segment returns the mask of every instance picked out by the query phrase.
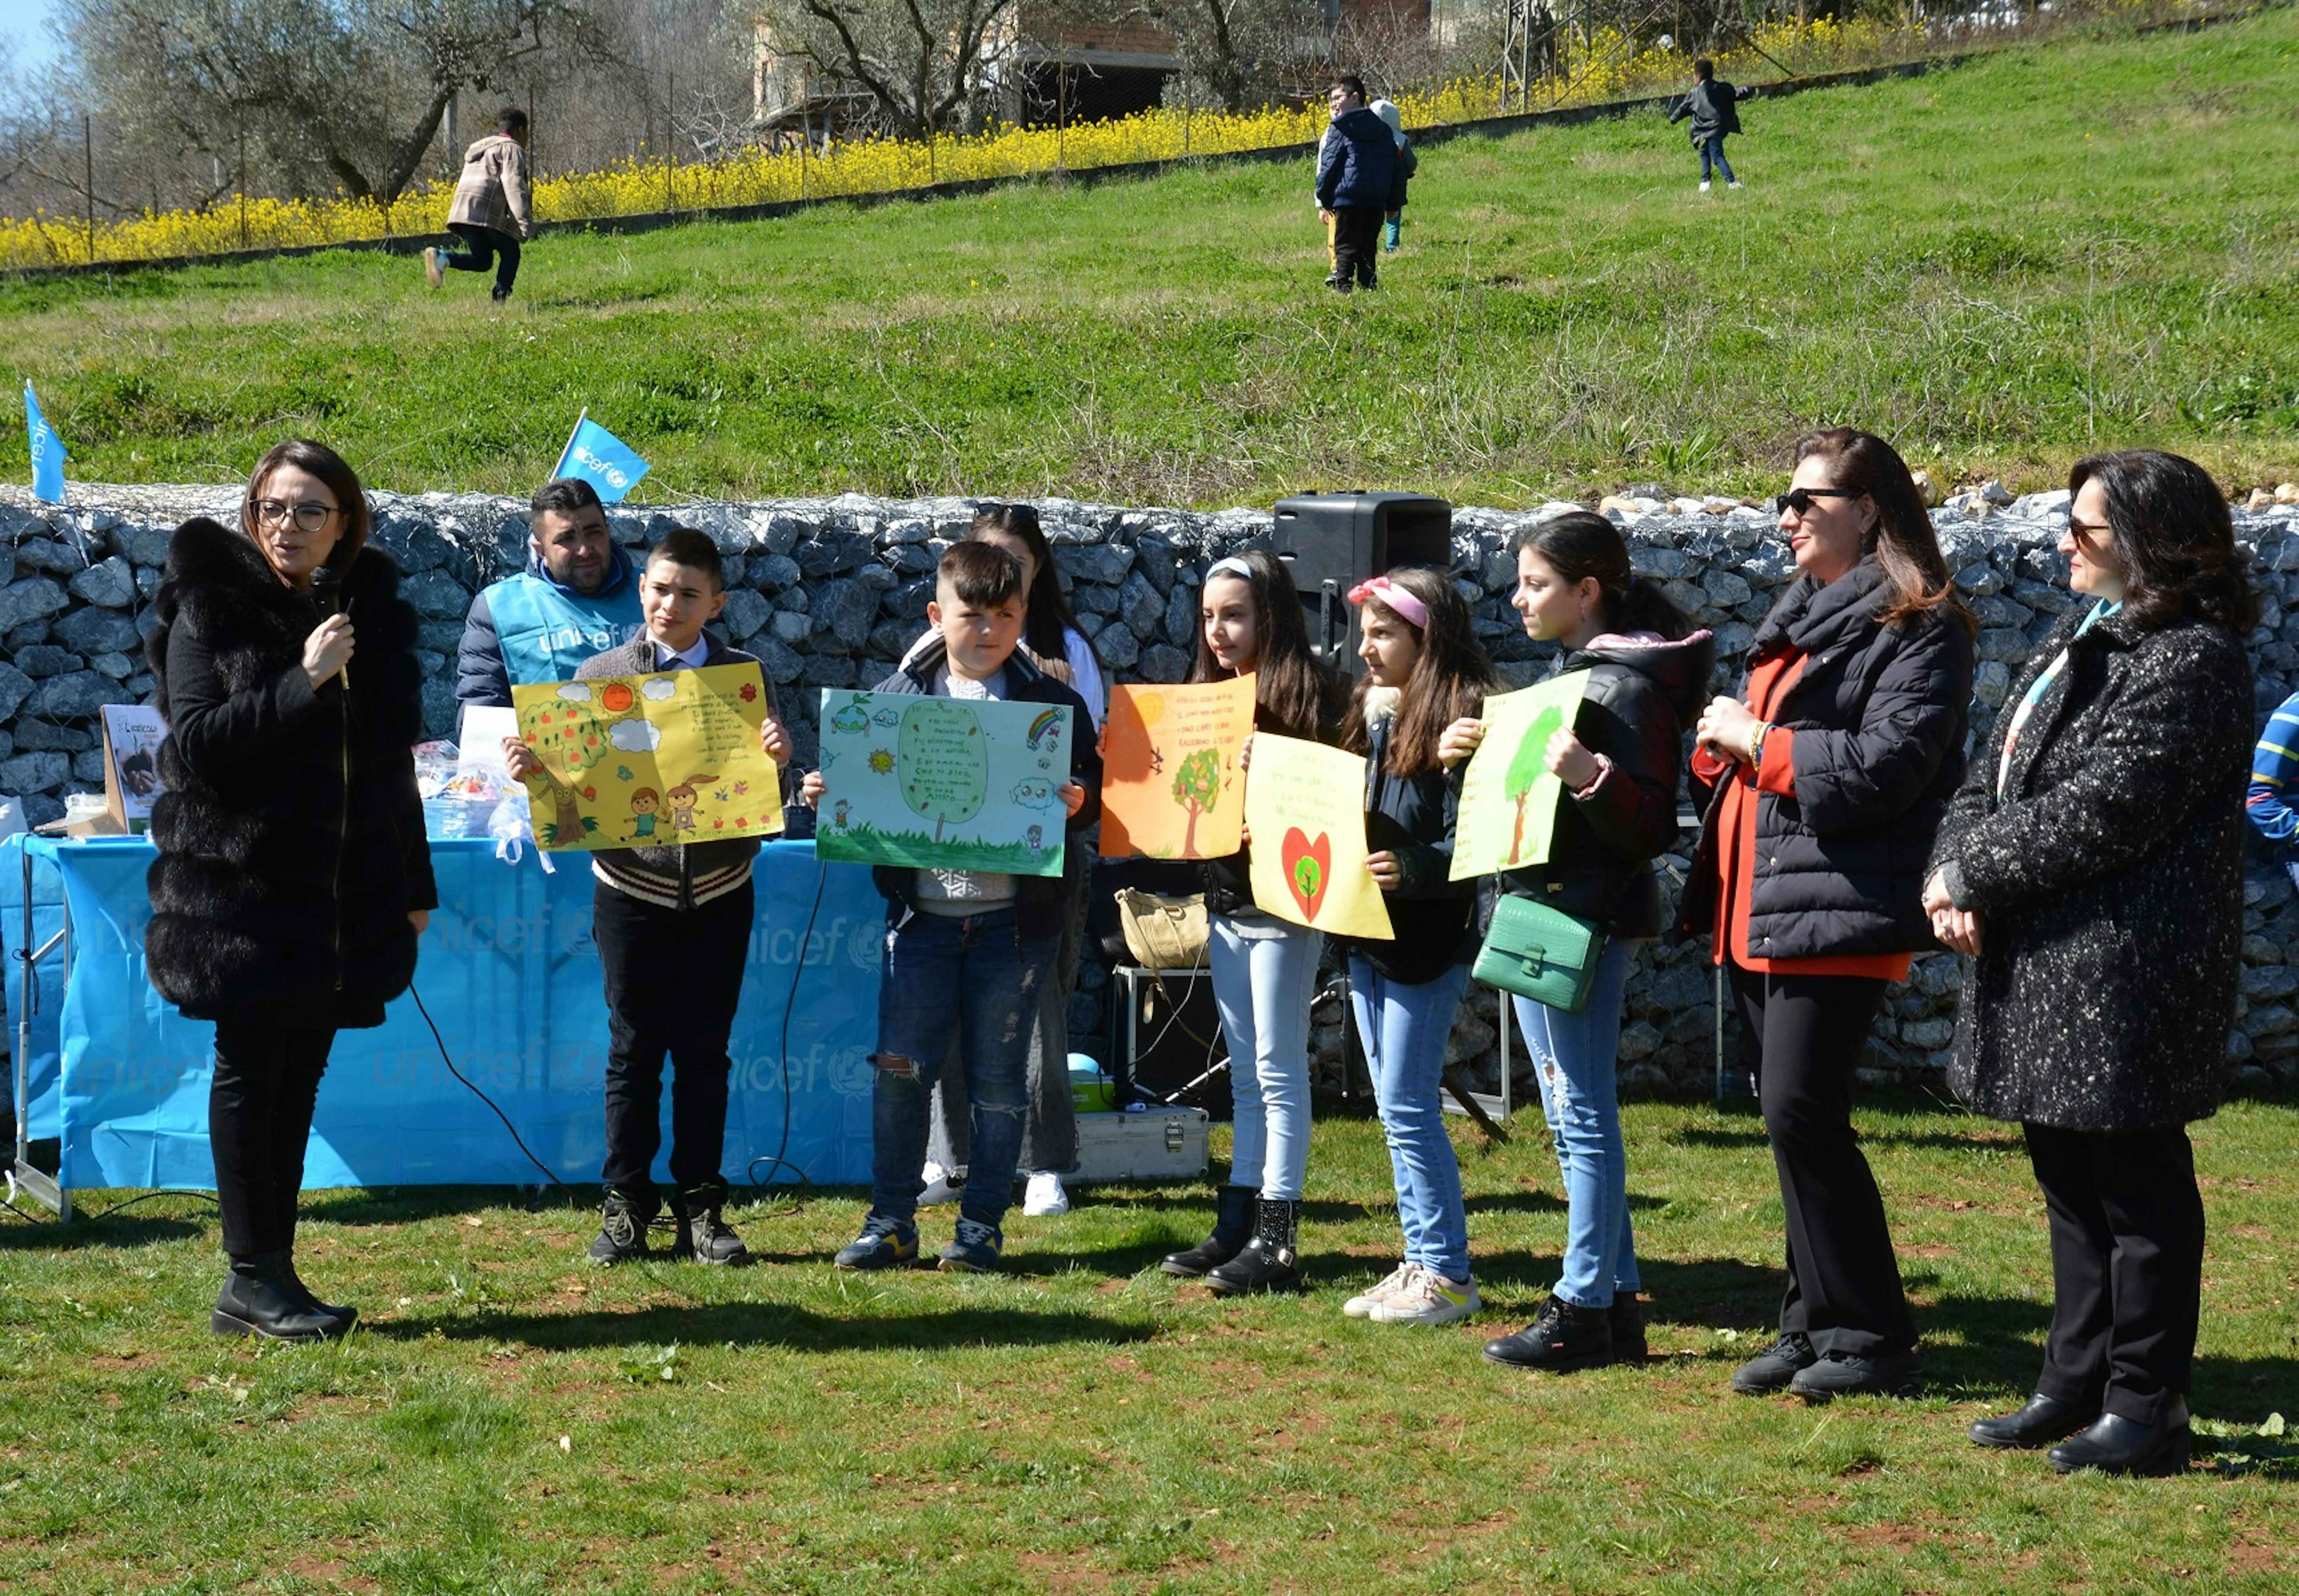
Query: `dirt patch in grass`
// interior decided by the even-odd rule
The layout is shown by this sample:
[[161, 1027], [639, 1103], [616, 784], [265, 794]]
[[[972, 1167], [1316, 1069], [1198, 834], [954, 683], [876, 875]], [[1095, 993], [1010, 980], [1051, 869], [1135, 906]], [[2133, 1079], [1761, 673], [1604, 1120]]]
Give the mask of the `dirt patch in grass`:
[[375, 1580], [351, 1572], [349, 1564], [341, 1559], [307, 1553], [289, 1559], [285, 1566], [285, 1570], [325, 1589], [347, 1591], [364, 1593], [375, 1592], [380, 1588]]
[[1030, 1588], [1065, 1596], [1071, 1592], [1103, 1592], [1114, 1588], [1111, 1575], [1091, 1565], [1082, 1552], [1066, 1556], [1039, 1552], [1024, 1552], [1017, 1559]]

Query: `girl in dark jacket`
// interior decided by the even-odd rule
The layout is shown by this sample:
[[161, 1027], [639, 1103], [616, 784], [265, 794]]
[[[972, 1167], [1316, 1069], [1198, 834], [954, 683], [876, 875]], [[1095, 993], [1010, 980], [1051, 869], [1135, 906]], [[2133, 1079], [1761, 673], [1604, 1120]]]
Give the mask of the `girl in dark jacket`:
[[2033, 655], [1980, 762], [1955, 797], [1936, 847], [1924, 903], [1943, 942], [1974, 959], [1963, 983], [1952, 1085], [1979, 1111], [2021, 1123], [2048, 1214], [2055, 1297], [2043, 1374], [2023, 1409], [1971, 1426], [1982, 1446], [2052, 1449], [2054, 1467], [2139, 1474], [2178, 1472], [2188, 1459], [2187, 1392], [2198, 1322], [2204, 1220], [2185, 1123], [2214, 1113], [2240, 975], [2245, 790], [2253, 685], [2243, 640], [2259, 613], [2225, 504], [2208, 474], [2179, 456], [2137, 452], [2088, 458], [2072, 468], [2071, 522], [2060, 543], [2079, 598]]
[[[1184, 1277], [1204, 1276], [1220, 1294], [1293, 1288], [1301, 1283], [1295, 1247], [1310, 1126], [1308, 1035], [1322, 935], [1262, 912], [1252, 898], [1248, 852], [1202, 864], [1209, 932], [1208, 969], [1229, 1053], [1234, 1111], [1230, 1181], [1218, 1193], [1216, 1226], [1206, 1243], [1165, 1258], [1164, 1272]], [[1256, 677], [1256, 728], [1287, 736], [1332, 742], [1347, 699], [1340, 680], [1312, 651], [1293, 579], [1273, 553], [1256, 550], [1215, 561], [1200, 590], [1201, 620], [1191, 682], [1224, 681], [1250, 673]]]
[[336, 1029], [380, 1026], [386, 1004], [411, 984], [419, 935], [437, 902], [410, 749], [422, 733], [416, 613], [399, 595], [399, 570], [386, 553], [365, 548], [369, 516], [357, 476], [330, 449], [297, 440], [268, 452], [251, 476], [237, 532], [201, 517], [178, 529], [154, 607], [157, 626], [148, 645], [158, 706], [170, 730], [160, 753], [166, 790], [153, 810], [146, 963], [154, 985], [187, 1015], [217, 1026], [209, 1125], [229, 1271], [211, 1320], [217, 1333], [303, 1341], [344, 1334], [356, 1314], [317, 1301], [293, 1267], [295, 1210], [318, 1087]]
[[[1490, 1361], [1554, 1371], [1646, 1355], [1638, 1271], [1628, 1208], [1614, 1070], [1625, 985], [1637, 943], [1656, 937], [1664, 927], [1653, 861], [1675, 841], [1683, 732], [1700, 710], [1714, 662], [1714, 641], [1654, 587], [1632, 577], [1626, 543], [1606, 518], [1577, 511], [1548, 521], [1519, 538], [1515, 604], [1529, 636], [1562, 645], [1558, 672], [1590, 671], [1573, 727], [1552, 735], [1545, 763], [1565, 784], [1546, 863], [1499, 876], [1500, 892], [1535, 899], [1599, 926], [1608, 937], [1589, 1001], [1573, 1015], [1520, 996], [1514, 1006], [1537, 1072], [1568, 1201], [1568, 1229], [1560, 1281], [1531, 1326], [1486, 1345]], [[1467, 719], [1450, 727], [1441, 751], [1448, 764], [1465, 758], [1482, 741], [1483, 723]]]
[[1923, 503], [1900, 456], [1874, 436], [1839, 428], [1803, 437], [1779, 521], [1801, 573], [1757, 631], [1742, 697], [1717, 697], [1700, 718], [1692, 775], [1706, 816], [1681, 911], [1681, 929], [1707, 937], [1738, 997], [1784, 1201], [1789, 1280], [1777, 1345], [1734, 1373], [1733, 1388], [1749, 1393], [1788, 1388], [1813, 1401], [1854, 1392], [1913, 1393], [1920, 1388], [1915, 1338], [1879, 1193], [1849, 1121], [1853, 1071], [1889, 983], [1906, 978], [1911, 953], [1933, 941], [1920, 900], [1925, 862], [1945, 805], [1962, 778], [1975, 626], [1955, 593]]
[[1466, 1317], [1481, 1306], [1470, 1268], [1466, 1222], [1457, 1158], [1443, 1123], [1440, 1079], [1453, 1019], [1468, 981], [1473, 941], [1474, 883], [1449, 881], [1457, 794], [1438, 757], [1439, 741], [1446, 728], [1504, 685], [1474, 638], [1472, 614], [1448, 572], [1427, 568], [1396, 569], [1351, 589], [1349, 601], [1362, 607], [1360, 657], [1365, 663], [1342, 729], [1343, 746], [1365, 754], [1368, 868], [1387, 898], [1393, 940], [1345, 941], [1352, 1004], [1390, 1156], [1405, 1244], [1404, 1260], [1384, 1280], [1343, 1304], [1345, 1314], [1386, 1323], [1440, 1325]]

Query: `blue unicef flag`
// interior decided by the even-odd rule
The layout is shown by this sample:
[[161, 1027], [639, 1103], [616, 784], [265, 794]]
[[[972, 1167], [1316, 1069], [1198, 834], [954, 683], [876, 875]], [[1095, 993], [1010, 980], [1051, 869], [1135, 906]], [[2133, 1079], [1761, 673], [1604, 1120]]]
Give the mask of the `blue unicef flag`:
[[37, 403], [31, 383], [28, 378], [24, 394], [27, 426], [33, 471], [32, 488], [36, 498], [44, 502], [62, 503], [65, 499], [64, 463], [68, 456], [62, 442], [46, 420]]
[[554, 478], [579, 478], [591, 483], [605, 503], [618, 503], [650, 470], [648, 463], [607, 429], [588, 420], [586, 411], [578, 422], [552, 474]]

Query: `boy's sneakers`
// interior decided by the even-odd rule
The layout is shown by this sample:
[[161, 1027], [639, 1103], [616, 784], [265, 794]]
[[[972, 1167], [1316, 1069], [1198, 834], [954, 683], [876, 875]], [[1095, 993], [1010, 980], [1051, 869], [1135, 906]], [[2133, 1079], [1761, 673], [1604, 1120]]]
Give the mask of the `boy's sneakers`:
[[1806, 1334], [1800, 1331], [1784, 1331], [1772, 1346], [1736, 1369], [1730, 1382], [1732, 1389], [1744, 1394], [1759, 1394], [1788, 1388], [1798, 1374], [1818, 1362], [1818, 1354]]
[[704, 1189], [681, 1194], [671, 1202], [677, 1229], [672, 1256], [710, 1265], [743, 1268], [753, 1260], [740, 1237], [722, 1221], [723, 1189]]
[[602, 1231], [586, 1252], [585, 1260], [594, 1266], [610, 1267], [649, 1257], [645, 1234], [652, 1217], [624, 1194], [610, 1190], [603, 1201]]
[[1067, 1214], [1071, 1205], [1059, 1175], [1053, 1170], [1033, 1172], [1028, 1177], [1023, 1206], [1024, 1215], [1033, 1217], [1050, 1217]]
[[1000, 1268], [1002, 1239], [995, 1229], [961, 1220], [955, 1238], [941, 1251], [937, 1266], [942, 1271], [959, 1273], [994, 1273]]
[[1711, 182], [1706, 179], [1703, 179], [1698, 186], [1699, 192], [1704, 193], [1711, 192]]
[[1734, 179], [1728, 183], [1728, 188], [1735, 190], [1741, 189], [1744, 186], [1740, 180]]
[[1420, 1267], [1407, 1260], [1401, 1263], [1386, 1276], [1362, 1293], [1348, 1299], [1341, 1307], [1344, 1316], [1355, 1318], [1373, 1318], [1374, 1309], [1404, 1289]]
[[422, 262], [428, 285], [435, 289], [442, 287], [444, 279], [443, 251], [436, 247], [427, 246], [421, 253]]
[[959, 1201], [965, 1176], [964, 1168], [950, 1168], [929, 1160], [923, 1168], [922, 1176], [926, 1185], [917, 1200], [919, 1206], [944, 1205]]
[[918, 1241], [915, 1229], [900, 1226], [891, 1221], [874, 1218], [866, 1220], [862, 1234], [835, 1254], [833, 1261], [838, 1268], [852, 1270], [877, 1270], [913, 1264], [918, 1257]]
[[1413, 1275], [1399, 1290], [1373, 1308], [1369, 1317], [1374, 1323], [1438, 1326], [1456, 1321], [1477, 1312], [1482, 1305], [1473, 1278], [1457, 1282], [1425, 1267], [1416, 1267]]

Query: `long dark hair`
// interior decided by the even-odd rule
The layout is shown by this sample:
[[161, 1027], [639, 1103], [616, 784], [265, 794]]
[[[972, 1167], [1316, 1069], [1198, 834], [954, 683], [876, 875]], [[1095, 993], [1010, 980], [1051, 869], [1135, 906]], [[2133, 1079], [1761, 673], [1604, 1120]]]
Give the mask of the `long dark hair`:
[[239, 529], [261, 551], [255, 521], [255, 502], [268, 478], [283, 465], [297, 467], [325, 484], [338, 503], [341, 532], [325, 563], [339, 578], [350, 568], [367, 540], [370, 528], [370, 512], [361, 481], [353, 469], [331, 448], [310, 439], [294, 439], [276, 445], [262, 455], [252, 471], [240, 505]]
[[[966, 537], [980, 542], [985, 533], [1011, 536], [1027, 548], [1036, 573], [1025, 599], [1024, 644], [1044, 663], [1058, 667], [1058, 676], [1067, 682], [1072, 674], [1067, 664], [1068, 634], [1075, 632], [1083, 638], [1070, 600], [1064, 591], [1035, 508], [1024, 503], [984, 504], [974, 517]], [[1089, 653], [1092, 652], [1091, 640], [1085, 640]]]
[[1939, 548], [1928, 510], [1904, 459], [1881, 437], [1849, 428], [1834, 428], [1805, 435], [1796, 444], [1796, 461], [1816, 456], [1828, 466], [1830, 486], [1869, 497], [1878, 509], [1872, 546], [1889, 592], [1879, 618], [1884, 625], [1897, 625], [1915, 615], [1936, 609], [1946, 610], [1971, 636], [1976, 636], [1979, 624], [1956, 591]]
[[[1402, 691], [1384, 762], [1390, 774], [1406, 777], [1440, 769], [1437, 750], [1442, 733], [1454, 720], [1479, 714], [1485, 695], [1507, 686], [1474, 636], [1473, 615], [1448, 573], [1428, 566], [1391, 569], [1385, 577], [1426, 606], [1429, 624], [1421, 628], [1378, 597], [1368, 597], [1363, 608], [1413, 632], [1423, 651], [1413, 674]], [[1354, 752], [1369, 752], [1371, 744], [1365, 707], [1373, 686], [1370, 677], [1358, 678], [1341, 727], [1341, 745]]]
[[[1255, 609], [1257, 723], [1282, 735], [1328, 742], [1341, 713], [1345, 694], [1340, 677], [1315, 656], [1309, 643], [1302, 603], [1290, 574], [1274, 553], [1257, 548], [1232, 557], [1248, 569], [1247, 581]], [[1211, 653], [1201, 622], [1198, 629], [1190, 683], [1231, 680], [1237, 674], [1222, 667]], [[1236, 578], [1226, 571], [1218, 578], [1209, 575], [1206, 580]]]
[[1532, 550], [1569, 586], [1593, 578], [1599, 585], [1605, 629], [1623, 633], [1648, 631], [1672, 641], [1685, 637], [1696, 628], [1690, 618], [1655, 584], [1634, 575], [1626, 540], [1608, 518], [1590, 511], [1575, 511], [1554, 518], [1519, 534], [1514, 544], [1516, 551]]
[[2244, 552], [2234, 543], [2230, 511], [2212, 478], [2195, 461], [2158, 451], [2128, 451], [2086, 457], [2072, 466], [2068, 484], [2071, 497], [2096, 478], [2103, 488], [2114, 555], [2124, 572], [2123, 615], [2138, 631], [2152, 631], [2190, 619], [2203, 619], [2244, 635], [2258, 623], [2260, 609]]

